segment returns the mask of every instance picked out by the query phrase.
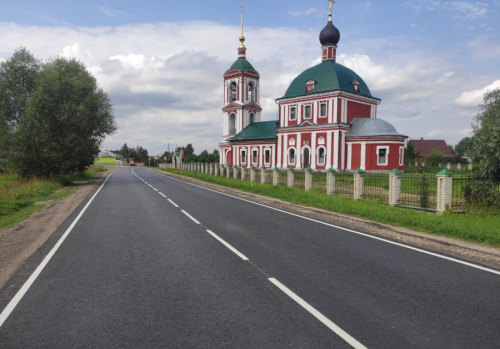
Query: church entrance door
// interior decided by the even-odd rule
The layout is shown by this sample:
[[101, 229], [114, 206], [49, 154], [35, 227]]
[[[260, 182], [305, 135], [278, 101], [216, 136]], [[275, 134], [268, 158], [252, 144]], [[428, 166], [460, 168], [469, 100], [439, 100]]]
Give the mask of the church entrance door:
[[309, 161], [309, 148], [304, 148], [303, 151], [303, 169], [305, 169], [309, 167], [310, 166]]

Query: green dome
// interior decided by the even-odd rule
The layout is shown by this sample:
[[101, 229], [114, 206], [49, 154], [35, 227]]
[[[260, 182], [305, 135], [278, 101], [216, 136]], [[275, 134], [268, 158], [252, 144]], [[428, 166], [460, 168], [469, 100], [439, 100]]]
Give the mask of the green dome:
[[[293, 80], [283, 97], [279, 98], [280, 99], [302, 96], [335, 91], [344, 91], [364, 96], [373, 98], [367, 85], [355, 72], [346, 67], [331, 60], [326, 60], [319, 64], [306, 70]], [[314, 92], [306, 93], [306, 83], [309, 81], [316, 81]], [[353, 83], [356, 79], [359, 83], [359, 92], [355, 92]]]
[[251, 64], [244, 57], [240, 57], [235, 61], [229, 69], [230, 70], [238, 70], [243, 72], [247, 70], [255, 70]]

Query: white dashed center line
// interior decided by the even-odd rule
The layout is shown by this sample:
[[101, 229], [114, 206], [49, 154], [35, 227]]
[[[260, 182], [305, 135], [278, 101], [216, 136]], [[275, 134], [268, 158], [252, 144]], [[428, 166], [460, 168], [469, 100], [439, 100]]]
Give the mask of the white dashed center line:
[[182, 210], [180, 211], [182, 212], [187, 216], [194, 222], [197, 224], [202, 224], [198, 221], [188, 213], [186, 211]]

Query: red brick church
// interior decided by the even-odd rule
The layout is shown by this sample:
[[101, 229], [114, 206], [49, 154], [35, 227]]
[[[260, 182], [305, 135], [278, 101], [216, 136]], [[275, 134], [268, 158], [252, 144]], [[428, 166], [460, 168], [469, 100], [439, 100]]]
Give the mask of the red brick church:
[[354, 170], [359, 168], [369, 171], [389, 171], [395, 168], [402, 170], [404, 166], [404, 144], [407, 137], [398, 133], [392, 125], [385, 121], [377, 118], [377, 107], [381, 100], [373, 96], [363, 79], [352, 70], [336, 62], [337, 45], [340, 38], [340, 32], [331, 21], [331, 2], [328, 22], [319, 35], [322, 52], [322, 63], [307, 69], [294, 79], [283, 96], [276, 100], [279, 106], [279, 121], [261, 121], [260, 92], [260, 75], [246, 58], [242, 22], [238, 58], [224, 75], [223, 133], [220, 148], [220, 164], [242, 167], [269, 167], [323, 170], [331, 168], [338, 170]]

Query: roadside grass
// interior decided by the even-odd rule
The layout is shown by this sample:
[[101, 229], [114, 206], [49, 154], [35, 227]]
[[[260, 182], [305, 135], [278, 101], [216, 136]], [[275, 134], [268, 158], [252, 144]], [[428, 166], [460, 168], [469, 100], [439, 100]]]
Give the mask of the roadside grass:
[[[441, 215], [420, 211], [389, 206], [374, 200], [366, 199], [357, 201], [339, 196], [331, 196], [315, 191], [306, 192], [302, 189], [248, 182], [229, 178], [212, 176], [198, 172], [188, 171], [183, 171], [183, 175], [216, 184], [253, 193], [275, 198], [292, 203], [363, 218], [382, 223], [408, 228], [433, 234], [457, 238], [468, 241], [480, 243], [495, 247], [500, 247], [500, 212], [496, 210], [473, 210], [464, 214], [446, 213]], [[181, 170], [167, 169], [166, 171], [177, 174], [181, 174]]]
[[0, 175], [0, 231], [13, 226], [27, 218], [31, 214], [41, 209], [47, 205], [49, 201], [55, 200], [72, 194], [79, 189], [74, 184], [80, 181], [88, 180], [94, 177], [100, 172], [108, 170], [100, 166], [93, 165], [87, 171], [54, 178], [45, 180], [33, 178], [28, 178], [22, 179], [15, 175], [9, 173]]

